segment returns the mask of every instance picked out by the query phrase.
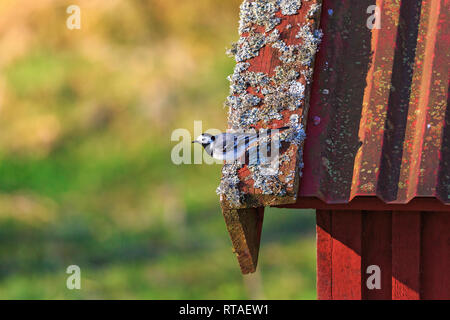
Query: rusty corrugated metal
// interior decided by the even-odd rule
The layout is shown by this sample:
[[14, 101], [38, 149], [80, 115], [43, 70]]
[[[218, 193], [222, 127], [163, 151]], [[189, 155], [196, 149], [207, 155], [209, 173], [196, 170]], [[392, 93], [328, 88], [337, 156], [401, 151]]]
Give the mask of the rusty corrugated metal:
[[[347, 203], [357, 196], [376, 196], [388, 203], [406, 203], [417, 197], [434, 197], [450, 205], [450, 111], [448, 107], [449, 85], [449, 31], [450, 0], [384, 0], [336, 1], [324, 0], [321, 23], [324, 35], [320, 51], [317, 56], [311, 98], [304, 158], [305, 166], [299, 192], [300, 197], [317, 197], [328, 203]], [[367, 7], [375, 4], [379, 6], [381, 14], [381, 29], [370, 30], [367, 26]]]

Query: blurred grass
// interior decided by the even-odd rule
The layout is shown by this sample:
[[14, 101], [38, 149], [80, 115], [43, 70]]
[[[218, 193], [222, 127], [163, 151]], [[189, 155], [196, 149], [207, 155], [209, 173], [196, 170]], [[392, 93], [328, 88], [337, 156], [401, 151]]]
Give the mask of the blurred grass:
[[[232, 72], [235, 63], [224, 55], [224, 48], [237, 37], [237, 27], [239, 0], [150, 0], [76, 1], [82, 11], [82, 29], [71, 31], [65, 27], [67, 1], [45, 0], [5, 0], [0, 3], [0, 128], [0, 299], [215, 299], [282, 298], [305, 299], [315, 298], [315, 267], [314, 212], [268, 209], [265, 220], [260, 258], [260, 271], [254, 276], [242, 277], [233, 253], [215, 192], [220, 176], [220, 166], [175, 166], [170, 162], [171, 132], [177, 128], [186, 128], [192, 132], [194, 120], [203, 120], [203, 128], [225, 129], [227, 110], [221, 107], [228, 90], [226, 76]], [[72, 264], [80, 265], [82, 274], [82, 291], [66, 289], [66, 267]]]

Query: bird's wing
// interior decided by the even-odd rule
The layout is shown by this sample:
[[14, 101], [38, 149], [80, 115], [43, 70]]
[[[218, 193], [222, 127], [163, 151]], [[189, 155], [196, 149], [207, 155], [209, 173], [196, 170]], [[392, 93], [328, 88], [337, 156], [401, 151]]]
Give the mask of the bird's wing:
[[[260, 143], [268, 144], [276, 134], [289, 128], [283, 128], [275, 130], [270, 130], [270, 129], [263, 133], [223, 133], [217, 136], [214, 142], [210, 148], [210, 153], [214, 158], [227, 161], [233, 162], [237, 160], [242, 160], [245, 164], [245, 154], [247, 151], [251, 162], [259, 156]], [[260, 159], [256, 160], [259, 162]]]
[[282, 128], [275, 130], [269, 129], [261, 134], [257, 134], [257, 136], [254, 142], [249, 144], [247, 147], [248, 156], [250, 164], [267, 164], [271, 162], [275, 159], [274, 157], [278, 154], [279, 146], [276, 142], [275, 138], [279, 133], [290, 128]]
[[258, 134], [253, 133], [224, 133], [217, 136], [215, 140], [211, 149], [212, 151], [212, 156], [217, 159], [228, 161], [235, 161], [242, 157], [245, 153], [249, 146], [257, 143]]

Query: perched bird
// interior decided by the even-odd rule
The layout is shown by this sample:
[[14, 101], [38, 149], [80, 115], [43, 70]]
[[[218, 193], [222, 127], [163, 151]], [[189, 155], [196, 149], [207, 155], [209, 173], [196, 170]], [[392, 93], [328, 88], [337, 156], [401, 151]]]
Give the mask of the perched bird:
[[197, 143], [203, 146], [203, 147], [208, 154], [215, 159], [222, 160], [228, 162], [234, 162], [237, 160], [245, 161], [248, 154], [250, 160], [259, 161], [260, 152], [258, 152], [263, 146], [270, 150], [270, 142], [275, 135], [289, 129], [289, 126], [276, 129], [269, 129], [264, 132], [248, 133], [241, 132], [233, 133], [222, 133], [214, 136], [207, 133], [202, 134], [195, 140], [191, 143]]

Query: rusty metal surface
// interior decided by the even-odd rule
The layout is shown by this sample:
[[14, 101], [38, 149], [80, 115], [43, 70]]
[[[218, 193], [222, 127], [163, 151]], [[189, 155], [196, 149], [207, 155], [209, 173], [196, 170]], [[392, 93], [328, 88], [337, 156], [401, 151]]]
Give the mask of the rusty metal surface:
[[[430, 197], [439, 199], [446, 204], [450, 204], [450, 110], [448, 106], [450, 52], [450, 0], [379, 0], [339, 1], [323, 0], [321, 27], [324, 33], [320, 50], [317, 56], [307, 126], [307, 136], [304, 153], [305, 166], [300, 187], [298, 203], [302, 202], [302, 197], [316, 197], [327, 203], [348, 203], [357, 196], [376, 196], [386, 203], [405, 204], [417, 197]], [[369, 16], [366, 12], [368, 6], [377, 4], [381, 10], [381, 29], [370, 30], [366, 25]]]

